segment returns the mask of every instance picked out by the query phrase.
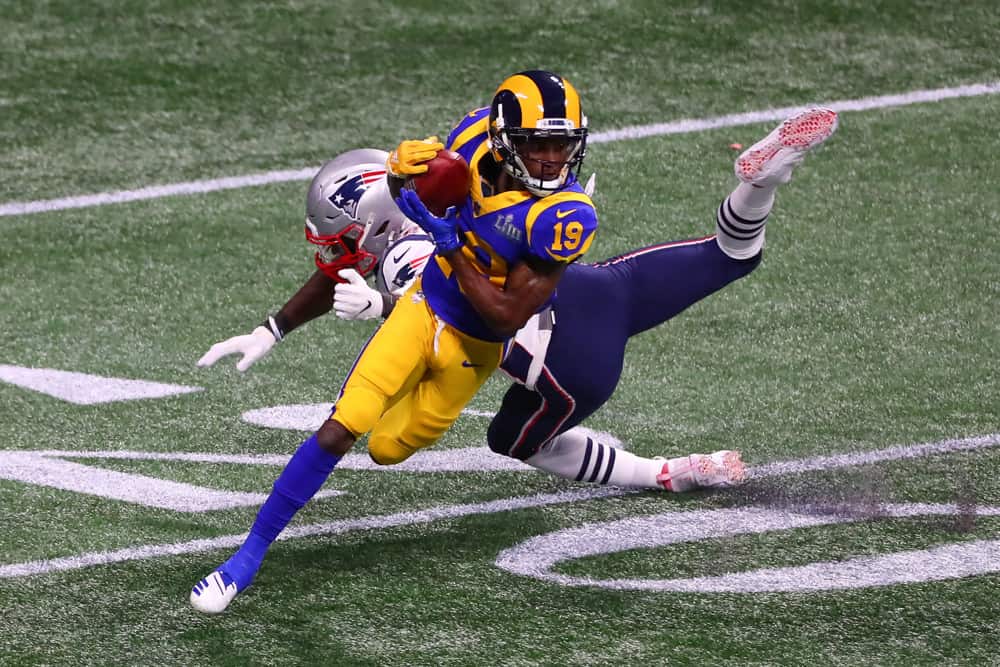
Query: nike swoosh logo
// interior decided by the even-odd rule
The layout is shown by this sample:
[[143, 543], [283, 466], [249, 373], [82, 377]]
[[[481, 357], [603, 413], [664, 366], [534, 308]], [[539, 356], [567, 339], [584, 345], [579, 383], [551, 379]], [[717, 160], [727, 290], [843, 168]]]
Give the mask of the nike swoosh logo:
[[575, 208], [565, 211], [557, 210], [555, 215], [557, 219], [561, 219], [579, 210]]
[[470, 363], [472, 362], [468, 360], [464, 360], [462, 363], [463, 368], [464, 367], [470, 368], [477, 367], [481, 367], [484, 365], [482, 364], [476, 364]]
[[393, 258], [394, 262], [399, 263], [406, 255], [406, 251], [404, 251], [404, 252], [397, 256]]
[[374, 304], [374, 300], [373, 302], [370, 298], [368, 301], [368, 304], [365, 309], [366, 310], [373, 308]]

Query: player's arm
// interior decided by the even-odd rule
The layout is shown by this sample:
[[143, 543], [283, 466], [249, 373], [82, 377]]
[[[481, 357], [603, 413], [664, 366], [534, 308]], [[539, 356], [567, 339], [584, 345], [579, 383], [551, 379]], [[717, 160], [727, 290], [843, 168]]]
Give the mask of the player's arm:
[[501, 336], [512, 336], [550, 298], [568, 263], [551, 261], [531, 257], [513, 266], [509, 272], [504, 287], [500, 289], [479, 272], [460, 249], [441, 254], [451, 267], [466, 297], [489, 327]]
[[592, 242], [597, 224], [596, 215], [586, 194], [569, 193], [538, 204], [539, 210], [528, 215], [534, 222], [534, 235], [529, 231], [529, 243], [535, 253], [512, 267], [503, 288], [498, 288], [476, 269], [469, 258], [462, 253], [463, 240], [459, 233], [456, 208], [452, 207], [440, 218], [429, 212], [414, 191], [404, 189], [396, 199], [397, 206], [409, 219], [414, 221], [432, 237], [438, 254], [449, 263], [466, 297], [488, 325], [499, 335], [509, 336], [526, 323], [530, 317], [552, 294], [567, 265], [584, 254]]
[[430, 213], [414, 191], [404, 189], [395, 200], [401, 211], [410, 219], [416, 222], [432, 237], [438, 255], [450, 264], [462, 290], [473, 307], [494, 332], [502, 336], [509, 336], [526, 323], [529, 318], [551, 296], [567, 264], [574, 256], [564, 259], [555, 255], [549, 261], [536, 256], [512, 266], [502, 289], [492, 284], [462, 252], [463, 241], [458, 232], [455, 207], [448, 210], [442, 219]]
[[270, 352], [271, 348], [286, 335], [296, 328], [330, 311], [333, 306], [333, 294], [337, 283], [318, 269], [275, 315], [270, 315], [259, 325], [248, 334], [233, 337], [215, 344], [198, 360], [197, 365], [203, 367], [211, 366], [222, 357], [238, 353], [243, 355], [236, 365], [238, 371], [243, 372]]
[[274, 317], [282, 325], [281, 332], [282, 337], [296, 328], [308, 322], [329, 312], [332, 308], [332, 297], [337, 283], [321, 270], [317, 270], [277, 313]]

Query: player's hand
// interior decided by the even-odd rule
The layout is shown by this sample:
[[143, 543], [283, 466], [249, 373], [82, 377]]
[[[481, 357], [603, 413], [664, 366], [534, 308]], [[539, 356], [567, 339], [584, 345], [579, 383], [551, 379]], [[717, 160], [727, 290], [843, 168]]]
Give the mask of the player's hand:
[[333, 307], [337, 317], [346, 320], [364, 320], [378, 317], [382, 314], [383, 302], [381, 293], [370, 287], [362, 276], [353, 268], [339, 270], [338, 275], [347, 281], [336, 285], [334, 293]]
[[422, 163], [432, 160], [444, 146], [435, 135], [422, 140], [404, 140], [389, 155], [386, 166], [391, 175], [400, 178], [424, 173], [428, 170], [428, 166]]
[[431, 236], [439, 253], [445, 253], [453, 251], [461, 247], [462, 242], [458, 232], [457, 211], [456, 207], [449, 207], [444, 216], [439, 218], [428, 210], [414, 190], [404, 188], [395, 200], [401, 212]]
[[271, 331], [263, 326], [258, 326], [250, 334], [237, 336], [214, 344], [197, 362], [197, 367], [207, 367], [211, 366], [222, 357], [238, 353], [243, 355], [236, 365], [237, 371], [244, 372], [252, 365], [268, 354], [277, 341]]
[[591, 174], [585, 185], [584, 190], [585, 194], [589, 197], [592, 197], [594, 193], [596, 185], [596, 172]]

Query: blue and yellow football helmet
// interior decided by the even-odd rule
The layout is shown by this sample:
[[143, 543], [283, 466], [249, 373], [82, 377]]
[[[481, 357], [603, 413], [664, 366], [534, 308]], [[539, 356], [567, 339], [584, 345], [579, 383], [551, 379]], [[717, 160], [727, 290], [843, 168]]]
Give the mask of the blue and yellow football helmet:
[[[587, 119], [583, 113], [578, 93], [568, 80], [548, 71], [532, 70], [515, 74], [502, 82], [495, 93], [490, 107], [489, 130], [492, 153], [505, 170], [535, 196], [543, 197], [563, 187], [571, 170], [575, 168], [578, 172], [586, 153]], [[527, 157], [532, 148], [540, 144], [557, 142], [559, 160], [540, 160]], [[528, 166], [529, 161], [545, 163], [549, 168], [561, 164], [557, 170], [535, 168], [541, 176], [532, 176]]]

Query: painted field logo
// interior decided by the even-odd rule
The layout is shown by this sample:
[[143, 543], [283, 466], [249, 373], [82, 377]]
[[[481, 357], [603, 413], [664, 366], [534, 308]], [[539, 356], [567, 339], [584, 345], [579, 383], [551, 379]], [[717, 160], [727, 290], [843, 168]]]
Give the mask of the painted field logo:
[[[598, 579], [565, 575], [554, 571], [557, 563], [630, 549], [646, 549], [730, 536], [756, 534], [862, 521], [865, 517], [807, 513], [750, 506], [732, 509], [673, 512], [588, 525], [532, 538], [499, 554], [495, 565], [509, 572], [563, 585], [601, 587], [610, 589], [709, 593], [806, 592], [942, 580], [1000, 572], [1000, 540], [987, 540], [939, 546], [923, 550], [851, 558], [846, 560], [682, 579]], [[283, 456], [255, 456], [200, 453], [42, 451], [0, 452], [0, 477], [45, 485], [181, 511], [192, 511], [255, 504], [263, 495], [230, 493], [184, 485], [178, 489], [167, 488], [176, 483], [144, 477], [140, 486], [147, 485], [154, 496], [125, 498], [120, 495], [121, 479], [103, 477], [123, 474], [59, 460], [72, 457], [171, 460], [280, 466], [288, 460]], [[281, 540], [426, 523], [475, 514], [486, 514], [620, 496], [631, 492], [608, 486], [458, 505], [443, 506], [385, 516], [360, 517], [325, 523], [291, 527], [280, 535]], [[45, 560], [0, 565], [0, 578], [11, 578], [239, 546], [245, 535], [237, 534], [177, 543], [141, 545], [115, 551], [86, 553]], [[770, 464], [751, 469], [751, 477], [758, 478], [1000, 446], [999, 433], [980, 437]], [[511, 462], [484, 447], [423, 452], [409, 473], [469, 469], [481, 470], [484, 461]], [[244, 414], [244, 420], [282, 428], [303, 429], [330, 408], [326, 403], [306, 406], [282, 406]], [[904, 518], [928, 515], [959, 515], [969, 510], [956, 505], [900, 504], [879, 506], [879, 517]], [[341, 467], [365, 468], [367, 456], [345, 457]], [[999, 516], [1000, 507], [977, 507], [975, 516]]]
[[[553, 570], [558, 564], [590, 556], [742, 535], [756, 534], [862, 521], [862, 517], [800, 514], [793, 512], [750, 507], [746, 508], [670, 513], [581, 526], [536, 537], [500, 553], [495, 565], [509, 572], [567, 586], [584, 586], [621, 590], [708, 593], [813, 592], [944, 580], [1000, 572], [1000, 539], [937, 546], [932, 548], [788, 567], [762, 569], [709, 576], [673, 579], [599, 579], [562, 574]], [[886, 517], [906, 518], [927, 515], [954, 515], [963, 511], [955, 505], [919, 504], [898, 504], [881, 507]], [[999, 516], [1000, 507], [977, 508], [977, 516]]]

